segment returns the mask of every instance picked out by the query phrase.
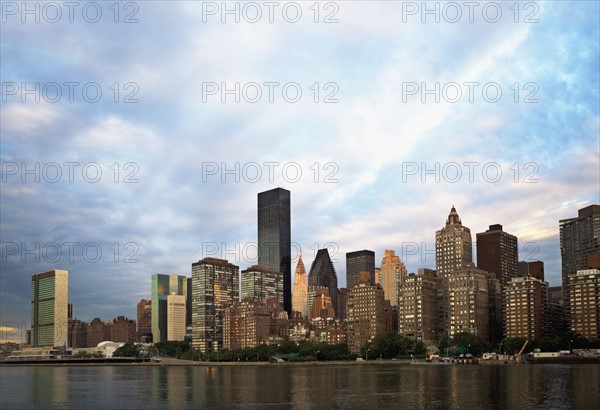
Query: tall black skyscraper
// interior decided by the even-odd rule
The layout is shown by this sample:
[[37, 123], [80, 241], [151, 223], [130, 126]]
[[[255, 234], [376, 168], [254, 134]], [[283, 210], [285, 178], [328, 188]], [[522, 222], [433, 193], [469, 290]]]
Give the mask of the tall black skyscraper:
[[336, 272], [327, 249], [319, 249], [315, 258], [311, 266], [308, 278], [309, 293], [317, 287], [324, 287], [328, 289], [336, 316], [339, 314], [338, 310], [338, 288]]
[[291, 229], [290, 206], [290, 191], [280, 188], [258, 193], [258, 264], [278, 271], [283, 273], [284, 310], [291, 314], [292, 310], [291, 285]]
[[359, 273], [365, 271], [370, 273], [370, 281], [373, 286], [375, 283], [375, 252], [368, 250], [363, 250], [346, 253], [346, 265], [347, 289], [351, 289], [359, 283]]

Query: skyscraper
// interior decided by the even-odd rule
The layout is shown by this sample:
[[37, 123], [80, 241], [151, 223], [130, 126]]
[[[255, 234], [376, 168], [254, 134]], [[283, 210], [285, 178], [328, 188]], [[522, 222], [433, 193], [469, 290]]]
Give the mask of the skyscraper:
[[406, 275], [406, 268], [400, 257], [395, 255], [395, 251], [386, 249], [381, 262], [381, 285], [384, 290], [384, 298], [389, 301], [392, 306], [398, 306], [398, 290]]
[[308, 286], [307, 277], [306, 273], [305, 266], [302, 259], [302, 254], [300, 253], [295, 271], [295, 275], [292, 296], [292, 307], [293, 311], [300, 312], [303, 317], [307, 317], [307, 300]]
[[283, 275], [280, 271], [271, 269], [260, 265], [254, 265], [247, 269], [241, 272], [241, 299], [253, 299], [260, 302], [266, 303], [268, 299], [274, 299], [283, 308]]
[[399, 309], [399, 333], [407, 337], [422, 341], [432, 350], [437, 342], [435, 330], [438, 316], [438, 300], [437, 295], [438, 281], [435, 270], [421, 268], [418, 272], [418, 276], [413, 273], [408, 275], [400, 286], [398, 311]]
[[223, 349], [223, 316], [226, 308], [239, 301], [239, 267], [230, 263], [226, 260], [208, 257], [192, 264], [192, 347], [200, 349], [204, 354]]
[[372, 285], [370, 276], [368, 272], [364, 272], [359, 277], [359, 283], [354, 287], [348, 290], [347, 315], [348, 337], [348, 347], [351, 353], [358, 353], [363, 345], [379, 334], [385, 332], [385, 313], [384, 292], [380, 285]]
[[[310, 294], [312, 288], [313, 292], [318, 287], [323, 287], [327, 288], [332, 299], [333, 308], [337, 317], [338, 303], [338, 297], [337, 276], [334, 267], [327, 249], [319, 249], [315, 259], [312, 263], [308, 278], [309, 292]], [[311, 305], [306, 307], [310, 311]]]
[[438, 277], [443, 278], [455, 271], [463, 268], [472, 266], [472, 242], [470, 229], [462, 225], [461, 221], [454, 206], [453, 206], [448, 217], [444, 228], [436, 232], [436, 269]]
[[[488, 276], [492, 276], [486, 272], [474, 267], [470, 267], [453, 272], [446, 277], [446, 287], [448, 294], [446, 299], [447, 319], [447, 332], [452, 339], [457, 333], [467, 332], [478, 336], [487, 343], [490, 337], [490, 296]], [[493, 281], [497, 281], [494, 276]]]
[[178, 295], [173, 292], [172, 294], [167, 296], [167, 341], [181, 341], [185, 339], [186, 329], [186, 296], [182, 295]]
[[284, 292], [283, 303], [283, 308], [290, 316], [292, 312], [291, 283], [291, 230], [290, 191], [280, 188], [258, 193], [258, 265], [264, 266], [283, 273], [283, 288]]
[[450, 305], [448, 283], [448, 278], [450, 274], [465, 268], [473, 266], [472, 259], [472, 243], [470, 229], [462, 225], [462, 223], [454, 206], [452, 206], [444, 227], [436, 232], [436, 274], [439, 279], [437, 291], [438, 293], [438, 319], [436, 333], [438, 339], [444, 335], [451, 336], [449, 311]]
[[517, 237], [502, 230], [501, 224], [490, 225], [486, 232], [476, 233], [477, 249], [477, 267], [486, 271], [494, 274], [504, 288], [511, 279], [518, 276], [518, 244]]
[[536, 278], [532, 276], [514, 278], [506, 285], [504, 302], [505, 322], [505, 333], [507, 338], [523, 337], [532, 340], [540, 341], [545, 335], [543, 331], [544, 327], [545, 315], [547, 300], [548, 284], [542, 280]]
[[167, 307], [167, 299], [169, 295], [174, 294], [186, 297], [187, 293], [187, 277], [182, 275], [153, 274], [151, 278], [151, 300], [152, 318], [151, 322], [153, 341], [154, 343], [167, 341], [168, 324]]
[[347, 287], [349, 289], [355, 286], [359, 283], [359, 276], [360, 272], [369, 272], [371, 284], [376, 284], [375, 275], [375, 252], [368, 250], [363, 250], [346, 253], [346, 265]]
[[68, 270], [52, 270], [32, 275], [31, 283], [32, 288], [31, 295], [31, 339], [32, 347], [67, 347], [68, 335]]
[[453, 205], [444, 228], [436, 232], [436, 269], [439, 280], [438, 291], [439, 320], [437, 332], [438, 338], [442, 335], [447, 335], [452, 338], [458, 333], [465, 332], [477, 335], [485, 341], [495, 341], [501, 337], [502, 304], [500, 298], [500, 283], [494, 274], [475, 267], [472, 261], [472, 243], [470, 229], [463, 225]]
[[569, 304], [571, 317], [570, 324], [570, 328], [573, 332], [577, 333], [590, 340], [600, 340], [600, 269], [583, 269], [577, 271], [576, 275], [570, 275], [569, 280], [570, 294], [571, 300]]
[[142, 336], [146, 341], [147, 340], [152, 331], [151, 322], [152, 313], [151, 304], [150, 300], [141, 299], [137, 306], [137, 337], [138, 341], [142, 340]]
[[569, 314], [569, 294], [570, 290], [569, 281], [569, 276], [576, 275], [578, 270], [588, 269], [588, 254], [598, 252], [600, 252], [600, 205], [591, 205], [578, 210], [578, 216], [574, 218], [559, 220], [561, 258], [562, 264], [562, 282], [563, 300], [567, 308], [567, 314]]

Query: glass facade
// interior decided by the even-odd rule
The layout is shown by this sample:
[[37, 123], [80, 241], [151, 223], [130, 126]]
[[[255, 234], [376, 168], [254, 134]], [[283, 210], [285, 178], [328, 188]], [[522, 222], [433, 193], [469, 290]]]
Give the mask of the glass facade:
[[167, 341], [167, 332], [168, 328], [167, 317], [167, 297], [171, 294], [187, 296], [187, 277], [182, 275], [153, 274], [151, 278], [151, 297], [152, 321], [151, 319], [153, 340], [154, 343]]
[[284, 291], [283, 304], [284, 310], [291, 314], [291, 232], [290, 209], [290, 191], [280, 188], [258, 193], [258, 264], [283, 273], [283, 287]]

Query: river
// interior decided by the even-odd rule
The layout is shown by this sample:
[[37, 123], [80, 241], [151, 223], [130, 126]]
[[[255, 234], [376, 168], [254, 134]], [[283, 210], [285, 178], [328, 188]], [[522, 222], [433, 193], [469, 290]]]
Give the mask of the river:
[[20, 366], [0, 368], [0, 410], [111, 409], [115, 410], [182, 409], [414, 409], [598, 409], [600, 401], [600, 365], [457, 365], [435, 366], [387, 365], [323, 365], [298, 366], [275, 365], [257, 366]]

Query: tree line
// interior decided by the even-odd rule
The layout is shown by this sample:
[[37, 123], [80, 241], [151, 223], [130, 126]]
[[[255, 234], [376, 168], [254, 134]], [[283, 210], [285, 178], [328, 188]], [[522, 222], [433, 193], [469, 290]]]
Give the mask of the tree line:
[[113, 357], [123, 357], [158, 356], [197, 361], [230, 362], [259, 362], [270, 361], [274, 356], [287, 355], [286, 360], [295, 361], [331, 361], [354, 360], [361, 356], [365, 360], [405, 358], [415, 355], [421, 356], [425, 354], [426, 349], [424, 344], [393, 332], [379, 334], [371, 341], [363, 345], [359, 353], [350, 353], [348, 344], [344, 343], [336, 344], [328, 344], [324, 342], [302, 341], [297, 343], [289, 341], [285, 341], [275, 345], [267, 345], [263, 344], [241, 349], [224, 349], [218, 352], [204, 353], [192, 349], [190, 340], [161, 342], [155, 344], [146, 350], [143, 346], [132, 343], [127, 343], [119, 348], [114, 352]]

